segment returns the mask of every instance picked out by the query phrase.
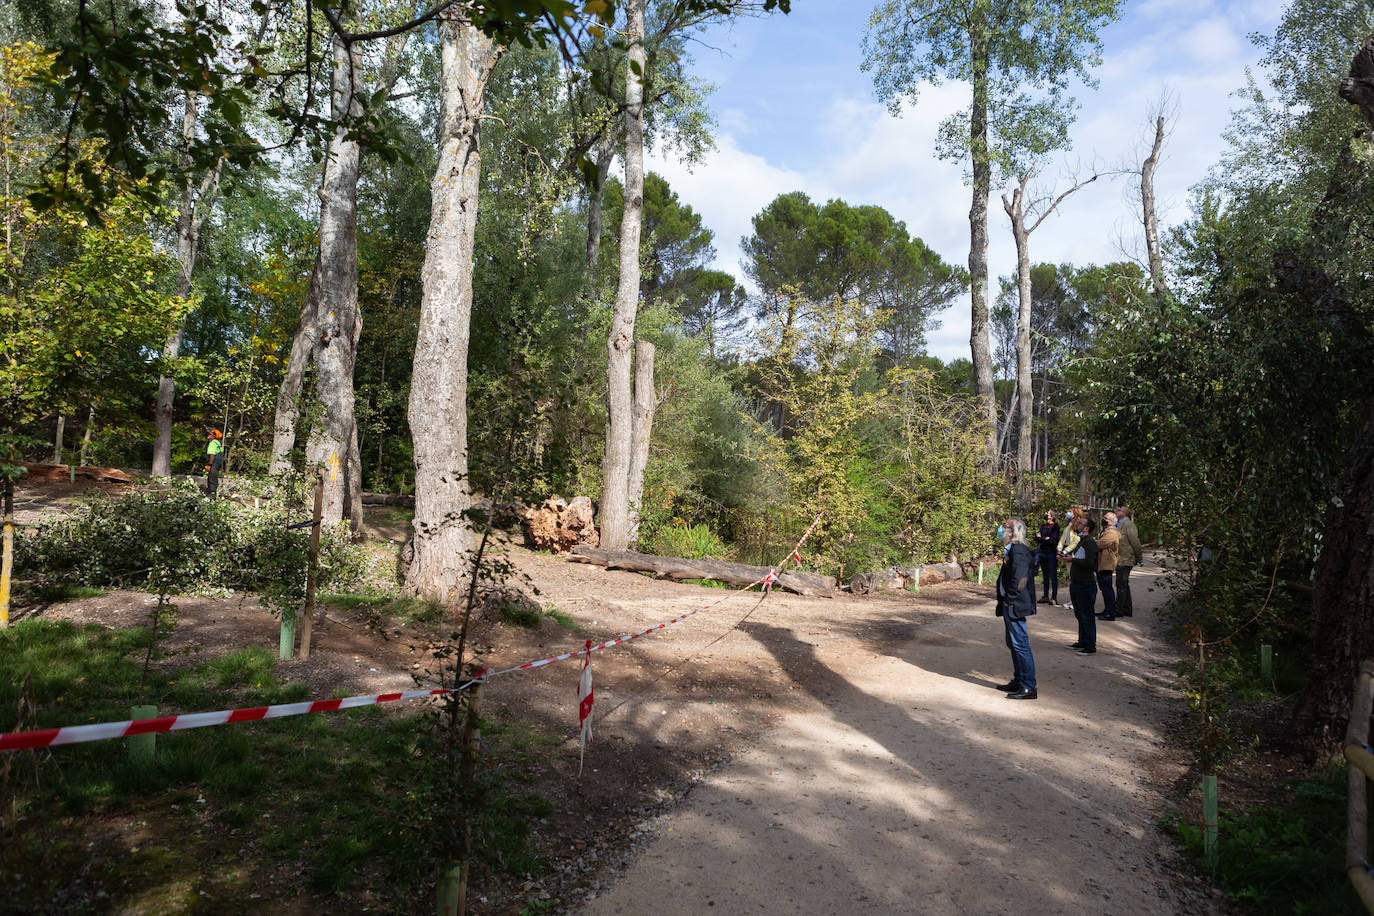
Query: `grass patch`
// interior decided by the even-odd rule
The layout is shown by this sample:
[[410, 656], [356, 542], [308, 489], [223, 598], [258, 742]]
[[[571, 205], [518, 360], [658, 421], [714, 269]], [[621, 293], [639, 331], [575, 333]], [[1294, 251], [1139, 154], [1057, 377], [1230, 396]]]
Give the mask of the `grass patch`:
[[[0, 840], [27, 864], [22, 870], [0, 869], [0, 910], [49, 913], [58, 899], [64, 911], [184, 911], [193, 903], [219, 905], [260, 893], [264, 912], [296, 904], [299, 886], [278, 879], [282, 870], [301, 875], [311, 892], [337, 897], [344, 910], [409, 911], [433, 872], [434, 758], [428, 714], [417, 708], [409, 714], [371, 708], [161, 734], [152, 766], [133, 766], [119, 741], [105, 741], [56, 749], [49, 758], [23, 754], [6, 790], [20, 819]], [[280, 680], [272, 653], [263, 647], [238, 650], [170, 675], [151, 672], [145, 689], [140, 689], [141, 663], [148, 633], [34, 619], [0, 632], [0, 731], [13, 731], [22, 676], [32, 674], [38, 728], [128, 718], [129, 707], [145, 701], [166, 710], [199, 711], [304, 700], [306, 686]], [[547, 741], [523, 724], [490, 729], [487, 761], [499, 756], [503, 766], [482, 766], [484, 806], [473, 824], [482, 858], [475, 874], [528, 875], [543, 867], [530, 850], [528, 834], [533, 821], [552, 812], [546, 800], [515, 788], [527, 757], [549, 753]]]
[[46, 603], [62, 603], [85, 599], [104, 597], [110, 592], [106, 589], [63, 583], [52, 583], [36, 586], [26, 587], [23, 591], [24, 597]]
[[731, 589], [735, 587], [719, 580], [709, 579], [683, 579], [682, 582], [708, 588], [725, 589]]
[[[1243, 904], [1247, 912], [1262, 914], [1322, 914], [1364, 916], [1365, 910], [1346, 877], [1344, 867], [1347, 808], [1344, 766], [1335, 766], [1317, 778], [1294, 783], [1290, 803], [1279, 806], [1257, 806], [1238, 815], [1222, 810], [1219, 817], [1218, 863], [1213, 879], [1232, 901]], [[1175, 819], [1173, 826], [1185, 849], [1202, 865], [1203, 839], [1201, 827]]]
[[553, 620], [565, 629], [574, 630], [578, 629], [578, 622], [570, 615], [550, 603], [545, 609], [545, 615]]
[[499, 607], [499, 617], [503, 623], [528, 629], [538, 628], [543, 615], [538, 609], [513, 602], [500, 602]]
[[356, 594], [344, 593], [322, 595], [318, 600], [320, 604], [348, 611], [365, 611], [386, 615], [410, 623], [435, 623], [444, 617], [444, 606], [440, 602], [404, 597], [393, 594], [368, 592]]

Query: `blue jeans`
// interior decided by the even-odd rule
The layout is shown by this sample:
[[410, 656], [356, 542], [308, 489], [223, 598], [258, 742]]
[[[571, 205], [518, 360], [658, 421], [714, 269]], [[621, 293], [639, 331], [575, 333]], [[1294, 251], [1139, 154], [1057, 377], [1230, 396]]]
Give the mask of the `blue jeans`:
[[1104, 609], [1103, 613], [1107, 616], [1115, 617], [1118, 610], [1114, 586], [1115, 570], [1110, 570], [1098, 571], [1098, 585], [1103, 597]]
[[1040, 553], [1038, 556], [1044, 596], [1052, 600], [1057, 600], [1058, 576], [1058, 560], [1055, 554]]
[[1014, 673], [1012, 679], [1024, 689], [1035, 690], [1037, 685], [1034, 660], [1029, 643], [1026, 623], [1024, 619], [1014, 620], [1009, 616], [1003, 616], [1006, 634], [1006, 643], [1011, 653]]
[[1094, 615], [1094, 608], [1097, 591], [1096, 582], [1071, 582], [1069, 587], [1071, 600], [1078, 623], [1078, 643], [1081, 648], [1095, 648], [1096, 640], [1096, 619]]

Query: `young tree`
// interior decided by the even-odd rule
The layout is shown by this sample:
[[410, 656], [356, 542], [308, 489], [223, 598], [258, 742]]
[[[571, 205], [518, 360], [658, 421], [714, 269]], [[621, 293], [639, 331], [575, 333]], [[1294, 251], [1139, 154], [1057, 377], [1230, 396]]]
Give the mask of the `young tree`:
[[467, 448], [467, 366], [473, 286], [473, 261], [481, 167], [481, 124], [486, 88], [503, 48], [474, 24], [467, 9], [454, 7], [442, 14], [440, 25], [440, 92], [439, 157], [431, 185], [432, 213], [422, 273], [423, 290], [408, 412], [414, 447], [416, 502], [410, 558], [404, 585], [409, 594], [446, 602], [456, 601], [461, 592], [471, 529], [464, 515], [471, 503]]
[[1018, 0], [885, 0], [873, 11], [864, 43], [864, 69], [873, 73], [878, 96], [898, 112], [903, 101], [916, 102], [922, 85], [950, 79], [969, 82], [972, 94], [970, 106], [941, 125], [940, 154], [947, 158], [968, 158], [971, 164], [972, 200], [970, 211], [971, 350], [977, 391], [986, 406], [988, 459], [996, 453], [996, 415], [988, 326], [987, 211], [994, 170], [1010, 171], [1017, 151], [1053, 149], [1063, 145], [1072, 104], [1064, 95], [1071, 74], [1092, 85], [1089, 69], [1099, 61], [1099, 29], [1118, 15], [1121, 0], [1068, 0], [1053, 4], [1025, 3]]

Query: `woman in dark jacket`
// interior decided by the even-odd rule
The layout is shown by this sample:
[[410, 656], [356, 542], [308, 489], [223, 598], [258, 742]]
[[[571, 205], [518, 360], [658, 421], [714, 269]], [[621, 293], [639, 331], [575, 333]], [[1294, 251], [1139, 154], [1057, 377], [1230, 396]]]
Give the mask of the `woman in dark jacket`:
[[1080, 536], [1074, 552], [1067, 556], [1069, 563], [1069, 587], [1071, 600], [1078, 623], [1078, 640], [1069, 647], [1078, 649], [1078, 655], [1090, 655], [1096, 653], [1096, 619], [1094, 615], [1094, 607], [1097, 594], [1097, 578], [1099, 549], [1092, 535], [1095, 527], [1091, 519], [1081, 515], [1073, 522], [1073, 530]]
[[1057, 547], [1062, 533], [1053, 510], [1045, 512], [1045, 523], [1040, 527], [1035, 539], [1038, 546], [1036, 557], [1041, 573], [1043, 592], [1041, 602], [1057, 607], [1058, 567]]
[[1034, 660], [1029, 644], [1026, 619], [1036, 613], [1036, 607], [1033, 581], [1034, 567], [1033, 551], [1026, 537], [1026, 526], [1020, 518], [1009, 518], [1003, 523], [1004, 561], [997, 580], [997, 616], [1003, 617], [1007, 644], [1010, 651], [1013, 665], [1013, 676], [1010, 682], [997, 688], [1007, 691], [1009, 699], [1036, 699], [1038, 694]]

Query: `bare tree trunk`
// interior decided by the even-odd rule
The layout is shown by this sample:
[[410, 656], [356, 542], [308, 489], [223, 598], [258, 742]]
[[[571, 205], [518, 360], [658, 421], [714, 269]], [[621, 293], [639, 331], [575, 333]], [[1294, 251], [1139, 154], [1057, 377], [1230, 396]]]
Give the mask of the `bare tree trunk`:
[[649, 453], [653, 421], [657, 403], [654, 382], [655, 345], [645, 340], [637, 340], [635, 347], [635, 375], [633, 429], [628, 482], [630, 531], [629, 538], [632, 543], [638, 538], [644, 478]]
[[1030, 329], [1033, 302], [1028, 245], [1028, 233], [1024, 224], [1023, 197], [1018, 189], [1014, 214], [1012, 220], [1017, 252], [1018, 308], [1016, 343], [1017, 368], [1018, 410], [1019, 423], [1016, 454], [1018, 471], [1015, 501], [1018, 511], [1026, 512], [1030, 507], [1029, 473], [1032, 467], [1031, 450], [1033, 423], [1033, 386], [1030, 363], [1031, 348]]
[[[176, 294], [183, 299], [189, 299], [201, 228], [217, 197], [224, 161], [221, 157], [197, 187], [186, 175], [179, 205], [177, 223], [177, 252], [179, 264], [176, 281]], [[154, 477], [171, 476], [170, 459], [175, 387], [174, 378], [162, 375], [159, 380], [155, 421], [156, 432], [151, 472]], [[194, 144], [199, 112], [197, 91], [188, 91], [184, 93], [183, 146], [179, 159], [183, 170], [190, 167], [190, 148]], [[184, 317], [172, 331], [164, 347], [163, 356], [168, 362], [177, 358], [184, 340], [185, 322]]]
[[1155, 120], [1155, 133], [1151, 153], [1144, 161], [1141, 172], [1141, 197], [1149, 270], [1155, 296], [1161, 300], [1169, 293], [1165, 284], [1158, 230], [1154, 189], [1154, 177], [1165, 135], [1165, 117], [1161, 113]]
[[64, 463], [63, 459], [65, 424], [65, 417], [60, 411], [57, 415], [56, 431], [54, 442], [54, 449], [51, 463], [55, 465], [60, 465]]
[[600, 544], [607, 550], [626, 550], [631, 534], [629, 473], [633, 428], [631, 363], [635, 321], [640, 291], [640, 241], [643, 205], [643, 80], [647, 64], [644, 43], [644, 17], [646, 0], [631, 0], [627, 5], [629, 51], [625, 95], [625, 164], [623, 210], [620, 237], [620, 273], [608, 343], [607, 431], [603, 464], [603, 486], [600, 504]]
[[295, 444], [295, 430], [299, 417], [298, 401], [305, 374], [308, 367], [316, 333], [316, 315], [314, 298], [307, 294], [288, 358], [278, 396], [274, 422], [274, 433], [269, 472], [273, 475], [283, 474], [291, 469], [290, 453]]
[[480, 167], [480, 127], [485, 88], [502, 50], [487, 36], [452, 10], [441, 19], [440, 153], [431, 186], [432, 213], [422, 273], [422, 300], [408, 413], [414, 446], [416, 503], [412, 557], [406, 572], [406, 593], [447, 603], [460, 597], [471, 528], [464, 514], [471, 502], [466, 445], [467, 418], [466, 409], [467, 364]]
[[87, 465], [90, 444], [95, 417], [96, 408], [94, 400], [88, 407], [88, 416], [83, 433], [81, 447], [79, 457], [79, 466], [83, 467]]
[[596, 149], [596, 171], [592, 186], [589, 190], [586, 250], [587, 294], [589, 299], [595, 295], [595, 275], [599, 260], [599, 254], [603, 229], [603, 207], [605, 186], [614, 157], [614, 145], [612, 133], [608, 130]]
[[987, 247], [988, 243], [988, 201], [991, 183], [991, 166], [988, 139], [989, 70], [989, 51], [987, 45], [986, 23], [977, 23], [970, 28], [972, 67], [972, 98], [970, 130], [973, 187], [971, 208], [969, 212], [970, 238], [969, 268], [971, 285], [971, 319], [970, 342], [976, 396], [983, 401], [987, 417], [987, 462], [994, 467], [998, 458], [997, 427], [997, 408], [994, 390], [989, 328]]

